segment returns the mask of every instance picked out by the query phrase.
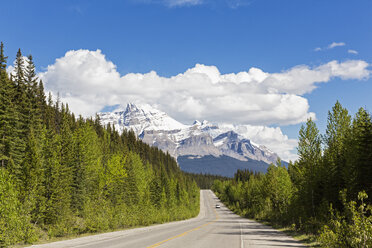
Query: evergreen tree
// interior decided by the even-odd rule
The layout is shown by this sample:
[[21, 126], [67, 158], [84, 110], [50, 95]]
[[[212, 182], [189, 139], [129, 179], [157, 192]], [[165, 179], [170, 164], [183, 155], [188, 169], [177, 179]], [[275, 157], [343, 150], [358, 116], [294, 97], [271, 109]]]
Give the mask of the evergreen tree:
[[7, 167], [14, 173], [20, 174], [19, 170], [20, 164], [23, 158], [24, 146], [21, 141], [22, 133], [20, 122], [20, 114], [19, 109], [14, 101], [16, 93], [15, 90], [15, 85], [8, 77], [6, 70], [6, 58], [8, 58], [4, 56], [3, 45], [1, 42], [0, 58], [1, 62], [0, 77], [0, 157], [2, 167]]
[[[13, 77], [15, 84], [16, 88], [16, 92], [14, 101], [19, 107], [20, 111], [24, 114], [24, 112], [28, 110], [28, 105], [29, 99], [27, 96], [26, 91], [27, 93], [27, 88], [25, 82], [25, 72], [24, 59], [22, 55], [20, 48], [17, 53], [14, 68], [14, 72]], [[27, 114], [26, 116], [22, 116], [26, 121]]]
[[337, 204], [337, 206], [341, 206], [341, 202], [339, 202], [338, 197], [339, 191], [346, 187], [345, 180], [345, 175], [347, 170], [346, 166], [345, 149], [345, 145], [347, 137], [350, 132], [351, 124], [351, 118], [346, 109], [337, 101], [331, 112], [328, 113], [328, 121], [325, 138], [325, 142], [326, 148], [324, 152], [324, 171], [325, 191], [326, 195], [325, 196], [329, 201]]
[[29, 55], [27, 58], [27, 65], [24, 72], [25, 76], [24, 74], [25, 81], [28, 87], [34, 90], [35, 87], [36, 89], [37, 83], [37, 78], [35, 70], [35, 66], [34, 64], [32, 55]]
[[[350, 184], [349, 188], [352, 195], [352, 199], [356, 199], [358, 192], [365, 190], [368, 195], [372, 195], [372, 125], [371, 115], [364, 109], [360, 108], [355, 117], [353, 122], [351, 134], [349, 140], [349, 144], [347, 152], [348, 156], [348, 170], [347, 177]], [[371, 198], [367, 200], [371, 203]]]
[[305, 126], [301, 126], [299, 133], [298, 154], [299, 156], [298, 163], [302, 176], [301, 185], [299, 185], [300, 194], [305, 206], [311, 206], [308, 213], [309, 216], [315, 216], [315, 207], [319, 202], [322, 194], [321, 189], [317, 188], [318, 184], [320, 168], [321, 154], [321, 141], [320, 137], [319, 132], [314, 122], [309, 118]]
[[21, 198], [27, 212], [31, 214], [31, 221], [36, 224], [42, 222], [44, 217], [45, 210], [45, 172], [43, 156], [43, 152], [45, 141], [45, 130], [40, 131], [36, 133], [33, 129], [31, 129], [28, 138], [25, 151], [26, 155], [22, 165], [21, 195], [22, 194]]
[[32, 55], [29, 55], [27, 59], [27, 65], [25, 69], [25, 84], [27, 97], [29, 100], [28, 105], [29, 103], [28, 110], [28, 117], [30, 124], [28, 125], [34, 125], [37, 123], [39, 124], [41, 120], [40, 117], [40, 109], [39, 109], [37, 96], [38, 86], [37, 77], [35, 71], [35, 66], [34, 64]]
[[20, 50], [18, 50], [14, 72], [10, 79], [6, 71], [6, 59], [1, 42], [0, 51], [0, 233], [0, 246], [14, 244], [18, 242], [33, 242], [37, 237], [36, 233], [42, 233], [49, 237], [84, 233], [181, 219], [195, 216], [198, 212], [198, 189], [191, 176], [185, 176], [180, 170], [175, 160], [169, 155], [138, 140], [134, 133], [125, 131], [120, 135], [111, 124], [104, 128], [97, 119], [79, 117], [75, 120], [75, 115], [69, 111], [68, 105], [60, 102], [59, 97], [53, 102], [51, 92], [46, 102], [43, 83], [37, 80], [32, 56], [28, 57], [26, 67]]
[[22, 234], [22, 222], [20, 209], [21, 205], [18, 199], [18, 192], [14, 184], [11, 176], [8, 171], [4, 168], [0, 168], [0, 231], [0, 247], [6, 247], [20, 241]]
[[0, 44], [0, 71], [2, 72], [6, 72], [7, 60], [8, 57], [4, 55], [4, 45], [2, 41]]

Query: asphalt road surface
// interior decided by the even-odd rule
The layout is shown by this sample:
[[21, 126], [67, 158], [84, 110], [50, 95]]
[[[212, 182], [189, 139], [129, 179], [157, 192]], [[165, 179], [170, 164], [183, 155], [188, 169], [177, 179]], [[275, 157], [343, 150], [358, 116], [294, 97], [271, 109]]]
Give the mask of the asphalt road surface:
[[[146, 227], [114, 232], [95, 235], [69, 240], [40, 245], [34, 245], [30, 247], [51, 248], [60, 248], [64, 247], [79, 248], [85, 248], [89, 247], [96, 248], [152, 248], [156, 247], [167, 248], [171, 247], [178, 248], [235, 248], [258, 247], [305, 247], [305, 246], [280, 232], [251, 220], [242, 218], [228, 210], [210, 190], [201, 190], [201, 206], [199, 215], [195, 218], [187, 220]], [[215, 208], [217, 203], [221, 205], [221, 208]]]

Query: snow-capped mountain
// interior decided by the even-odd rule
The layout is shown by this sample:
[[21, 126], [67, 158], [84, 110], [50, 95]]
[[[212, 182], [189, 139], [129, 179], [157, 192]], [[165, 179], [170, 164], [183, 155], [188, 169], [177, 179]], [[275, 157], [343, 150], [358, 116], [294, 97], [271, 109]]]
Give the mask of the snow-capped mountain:
[[101, 123], [105, 125], [109, 124], [114, 124], [116, 129], [121, 133], [124, 128], [128, 129], [132, 129], [137, 135], [141, 134], [145, 130], [178, 130], [185, 129], [186, 126], [170, 117], [165, 113], [160, 111], [153, 108], [149, 105], [141, 105], [139, 108], [136, 104], [129, 103], [124, 110], [124, 109], [120, 107], [112, 112], [98, 113], [101, 119]]
[[132, 129], [144, 142], [158, 147], [164, 151], [168, 151], [173, 157], [187, 156], [194, 158], [200, 158], [204, 156], [212, 156], [217, 158], [221, 156], [227, 156], [240, 161], [261, 161], [270, 164], [276, 162], [278, 155], [265, 147], [256, 144], [252, 142], [246, 137], [240, 134], [233, 127], [221, 126], [204, 121], [201, 122], [196, 120], [192, 125], [185, 125], [173, 119], [165, 113], [154, 108], [149, 105], [137, 105], [130, 103], [124, 108], [120, 108], [112, 112], [98, 113], [101, 123], [105, 125], [109, 123], [114, 125], [116, 130], [121, 132], [125, 129]]

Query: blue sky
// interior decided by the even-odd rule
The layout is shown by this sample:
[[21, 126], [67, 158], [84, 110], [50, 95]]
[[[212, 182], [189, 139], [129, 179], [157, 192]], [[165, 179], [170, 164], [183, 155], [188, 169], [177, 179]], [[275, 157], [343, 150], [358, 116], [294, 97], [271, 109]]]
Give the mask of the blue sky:
[[[371, 70], [372, 56], [372, 1], [366, 0], [203, 0], [138, 0], [118, 1], [73, 0], [55, 1], [1, 0], [2, 12], [0, 18], [2, 24], [0, 38], [5, 44], [9, 61], [13, 60], [18, 48], [26, 55], [31, 53], [34, 57], [39, 72], [48, 72], [48, 66], [56, 65], [56, 59], [66, 57], [66, 51], [95, 51], [100, 50], [105, 57], [97, 60], [99, 64], [121, 76], [131, 73], [145, 74], [154, 70], [159, 77], [169, 78], [192, 68], [197, 64], [217, 67], [221, 75], [246, 71], [253, 67], [270, 74], [288, 71], [301, 65], [307, 66], [310, 70], [336, 60], [340, 69], [345, 61], [364, 61], [368, 66], [363, 68], [364, 74], [340, 76], [331, 73], [325, 83], [313, 83], [314, 88], [303, 91], [290, 92], [308, 101], [309, 110], [303, 114], [315, 113], [318, 126], [323, 133], [326, 125], [327, 112], [338, 99], [353, 115], [359, 107], [366, 107], [370, 112], [372, 108], [372, 79], [364, 73]], [[80, 105], [76, 99], [71, 100], [71, 95], [79, 98], [78, 90], [56, 79], [56, 67], [54, 76], [44, 75], [47, 88], [53, 91], [59, 91], [66, 101], [72, 100], [70, 105]], [[273, 127], [279, 126], [284, 134], [293, 139], [297, 138], [299, 127], [302, 123], [299, 118], [289, 121], [266, 118], [262, 119], [262, 125]], [[260, 119], [238, 117], [226, 114], [226, 120], [221, 116], [215, 116], [208, 112], [205, 117], [215, 121], [234, 122], [245, 124], [260, 125]], [[159, 106], [185, 122], [202, 117], [203, 112], [176, 111], [177, 107], [170, 109], [160, 102]], [[107, 103], [103, 100], [101, 104], [123, 104], [119, 99], [124, 97], [118, 96]], [[81, 85], [80, 90], [90, 86], [79, 82], [73, 83]], [[236, 115], [250, 114], [250, 112], [239, 113], [235, 111]], [[75, 59], [84, 55], [73, 54]], [[62, 83], [51, 83], [47, 79]], [[302, 78], [296, 78], [300, 85]], [[111, 61], [113, 66], [104, 64]], [[288, 93], [280, 90], [278, 94]], [[155, 98], [150, 104], [157, 103]], [[96, 52], [93, 57], [99, 57]]]

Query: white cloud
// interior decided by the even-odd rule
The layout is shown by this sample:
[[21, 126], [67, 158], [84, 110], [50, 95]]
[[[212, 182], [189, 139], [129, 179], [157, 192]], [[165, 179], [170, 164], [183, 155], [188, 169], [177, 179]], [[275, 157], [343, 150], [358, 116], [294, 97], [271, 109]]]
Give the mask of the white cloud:
[[243, 125], [223, 124], [219, 124], [219, 128], [226, 131], [230, 130], [234, 130], [245, 137], [249, 139], [255, 143], [265, 146], [271, 150], [277, 153], [281, 159], [288, 161], [290, 160], [295, 161], [298, 157], [296, 154], [296, 149], [298, 142], [296, 139], [289, 139], [287, 135], [284, 135], [279, 127], [269, 127], [260, 125], [256, 126], [252, 125]]
[[259, 144], [263, 144], [280, 155], [283, 159], [292, 160], [296, 159], [294, 148], [297, 144], [296, 140], [290, 139], [281, 132], [280, 128], [265, 127], [264, 125], [277, 124], [281, 125], [301, 123], [311, 116], [315, 120], [315, 114], [309, 111], [309, 104], [303, 94], [309, 93], [316, 88], [319, 83], [325, 83], [336, 77], [343, 79], [355, 79], [359, 80], [370, 77], [369, 64], [361, 60], [349, 60], [344, 62], [332, 61], [316, 67], [300, 65], [278, 73], [271, 73], [265, 72], [258, 68], [253, 68], [237, 73], [221, 74], [217, 67], [198, 64], [182, 73], [171, 77], [161, 77], [154, 71], [146, 73], [131, 73], [124, 75], [119, 74], [115, 64], [108, 60], [101, 51], [78, 50], [67, 52], [63, 57], [56, 59], [55, 63], [47, 67], [46, 71], [38, 74], [45, 84], [46, 90], [51, 90], [55, 96], [59, 91], [62, 102], [67, 102], [71, 110], [76, 113], [85, 116], [93, 115], [106, 106], [131, 102], [148, 103], [165, 112], [181, 122], [188, 123], [195, 119], [205, 119], [218, 123], [229, 122], [238, 124], [240, 129], [245, 129], [248, 138]]
[[170, 7], [184, 6], [188, 6], [199, 5], [203, 3], [203, 1], [201, 0], [165, 0], [166, 5]]
[[360, 60], [349, 60], [341, 63], [335, 60], [314, 68], [304, 65], [297, 66], [280, 73], [274, 73], [265, 79], [261, 84], [265, 85], [267, 89], [271, 90], [272, 92], [287, 93], [301, 95], [309, 93], [317, 87], [317, 84], [322, 83], [329, 82], [332, 78], [339, 77], [344, 80], [349, 79], [356, 79], [360, 80], [368, 78], [371, 72], [368, 68], [369, 64], [367, 62]]
[[234, 9], [244, 6], [246, 6], [251, 4], [255, 1], [253, 0], [226, 0], [227, 5], [231, 8]]
[[343, 42], [332, 42], [332, 43], [328, 45], [329, 46], [323, 48], [319, 47], [317, 47], [313, 50], [317, 52], [319, 51], [332, 49], [336, 47], [346, 46], [345, 45], [347, 44]]
[[[7, 66], [6, 70], [8, 74], [12, 74], [15, 75], [16, 60], [14, 60], [13, 63], [13, 65], [11, 65]], [[26, 56], [22, 56], [23, 63], [23, 67], [26, 68], [27, 68], [28, 64], [29, 66], [29, 61], [27, 57]]]
[[358, 51], [350, 49], [349, 48], [348, 53], [357, 55], [358, 53]]
[[343, 42], [332, 42], [332, 43], [328, 45], [328, 49], [332, 49], [336, 47], [343, 46], [347, 45]]
[[14, 73], [13, 72], [15, 68], [13, 67], [15, 66], [8, 65], [10, 66], [7, 66], [6, 70], [8, 74]]
[[133, 2], [141, 4], [159, 4], [164, 5], [171, 8], [174, 7], [192, 6], [204, 4], [204, 0], [130, 0]]
[[60, 93], [62, 100], [68, 102], [71, 109], [78, 114], [86, 116], [93, 115], [107, 105], [124, 104], [131, 102], [142, 102], [155, 105], [161, 110], [166, 112], [176, 119], [186, 123], [199, 118], [217, 122], [228, 122], [256, 125], [264, 125], [277, 124], [281, 125], [301, 123], [310, 117], [315, 118], [315, 114], [310, 112], [308, 101], [302, 95], [310, 92], [317, 87], [317, 84], [327, 82], [336, 77], [343, 79], [361, 79], [369, 77], [368, 63], [360, 60], [351, 60], [343, 62], [332, 61], [326, 64], [311, 68], [304, 65], [295, 67], [283, 72], [270, 74], [257, 68], [253, 68], [237, 73], [221, 74], [216, 66], [198, 65], [172, 77], [162, 77], [153, 71], [144, 74], [138, 73], [131, 73], [121, 76], [112, 62], [107, 60], [100, 50], [94, 51], [78, 50], [67, 52], [64, 57], [57, 59], [53, 65], [48, 66], [46, 71], [38, 75], [44, 82], [47, 90]]
[[194, 6], [199, 5], [204, 5], [213, 6], [216, 4], [222, 4], [230, 8], [234, 9], [252, 4], [255, 0], [225, 0], [221, 1], [221, 0], [217, 1], [211, 0], [129, 0], [135, 3], [144, 4], [161, 4], [171, 8], [174, 7]]

